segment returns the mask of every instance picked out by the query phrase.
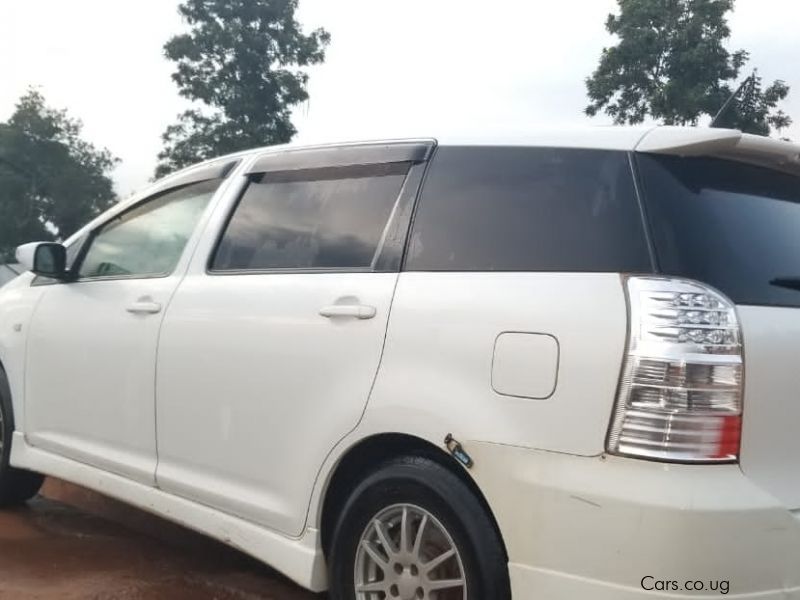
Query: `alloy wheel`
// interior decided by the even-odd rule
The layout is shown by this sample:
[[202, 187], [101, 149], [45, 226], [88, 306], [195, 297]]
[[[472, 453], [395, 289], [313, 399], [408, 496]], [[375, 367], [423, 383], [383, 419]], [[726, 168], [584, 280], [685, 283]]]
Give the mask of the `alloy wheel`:
[[354, 585], [357, 600], [467, 600], [467, 581], [462, 559], [452, 537], [439, 520], [425, 509], [411, 504], [398, 504], [386, 508], [372, 518], [363, 532], [356, 552]]

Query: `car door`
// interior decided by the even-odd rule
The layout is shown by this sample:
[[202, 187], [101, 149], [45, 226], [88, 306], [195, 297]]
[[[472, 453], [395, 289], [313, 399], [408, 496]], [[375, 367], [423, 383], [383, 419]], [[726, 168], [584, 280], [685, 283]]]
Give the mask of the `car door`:
[[202, 243], [168, 310], [159, 342], [157, 400], [159, 461], [156, 478], [160, 488], [291, 535], [302, 533], [313, 485], [324, 459], [337, 442], [357, 425], [368, 399], [380, 359], [402, 251], [414, 201], [431, 143], [415, 143], [300, 151], [267, 155], [255, 163], [246, 189], [237, 204], [214, 218], [211, 234]]
[[33, 446], [149, 484], [154, 484], [156, 449], [154, 396], [157, 337], [165, 309], [189, 260], [181, 259], [199, 220], [222, 180], [215, 178], [162, 191], [114, 217], [90, 232], [75, 261], [73, 281], [49, 284], [35, 310], [29, 332], [26, 366], [26, 436]]

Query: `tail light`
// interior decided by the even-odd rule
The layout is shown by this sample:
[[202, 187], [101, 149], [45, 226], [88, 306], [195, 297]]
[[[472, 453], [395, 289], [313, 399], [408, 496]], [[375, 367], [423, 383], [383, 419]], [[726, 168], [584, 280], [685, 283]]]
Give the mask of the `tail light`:
[[628, 347], [614, 416], [608, 438], [609, 453], [656, 460], [679, 462], [730, 462], [738, 460], [742, 414], [743, 382], [743, 349], [741, 332], [734, 305], [720, 293], [699, 283], [678, 279], [647, 277], [628, 277], [625, 281], [630, 310]]

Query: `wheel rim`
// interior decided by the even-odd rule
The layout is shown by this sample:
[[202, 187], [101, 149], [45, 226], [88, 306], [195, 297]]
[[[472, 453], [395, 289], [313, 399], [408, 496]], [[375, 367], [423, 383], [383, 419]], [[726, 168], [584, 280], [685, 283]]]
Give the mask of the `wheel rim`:
[[425, 509], [409, 504], [397, 504], [383, 510], [371, 519], [361, 536], [356, 553], [354, 581], [357, 600], [467, 600], [466, 578], [461, 555], [451, 536], [438, 519]]

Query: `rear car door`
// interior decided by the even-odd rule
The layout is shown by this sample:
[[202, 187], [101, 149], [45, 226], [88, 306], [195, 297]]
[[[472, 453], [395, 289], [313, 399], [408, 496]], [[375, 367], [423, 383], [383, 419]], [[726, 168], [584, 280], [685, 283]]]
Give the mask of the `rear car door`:
[[413, 203], [432, 144], [417, 142], [281, 152], [266, 155], [255, 161], [238, 202], [216, 215], [187, 275], [170, 305], [159, 342], [157, 400], [159, 463], [156, 477], [160, 488], [294, 536], [302, 533], [313, 485], [323, 461], [336, 443], [357, 425], [367, 402], [380, 360], [388, 318]]
[[26, 435], [30, 445], [149, 484], [154, 484], [156, 453], [154, 394], [157, 338], [164, 311], [188, 262], [184, 254], [198, 222], [222, 180], [215, 178], [189, 183], [157, 193], [96, 228], [80, 250], [74, 267], [78, 277], [71, 282], [49, 283], [32, 317], [28, 341], [25, 380]]

